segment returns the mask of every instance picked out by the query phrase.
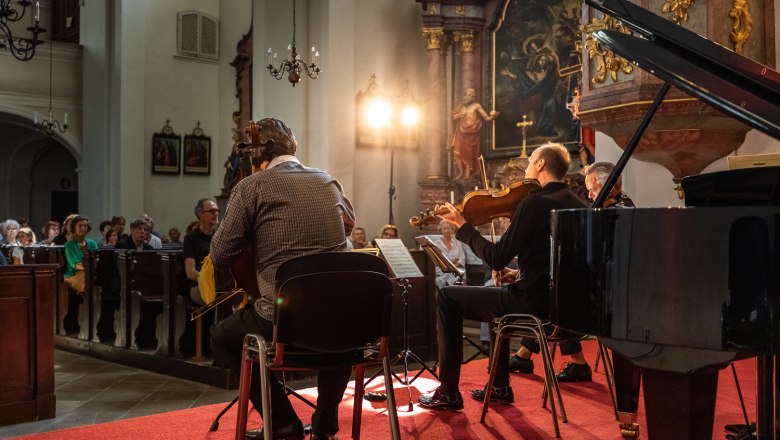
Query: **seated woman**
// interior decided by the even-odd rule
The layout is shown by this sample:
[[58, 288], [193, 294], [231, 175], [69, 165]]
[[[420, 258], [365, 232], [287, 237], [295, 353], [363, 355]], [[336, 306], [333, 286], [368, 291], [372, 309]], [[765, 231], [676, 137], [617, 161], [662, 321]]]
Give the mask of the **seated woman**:
[[44, 238], [37, 245], [46, 246], [50, 246], [54, 245], [54, 241], [56, 237], [60, 234], [60, 223], [55, 221], [48, 221], [42, 230]]
[[371, 242], [371, 247], [377, 247], [375, 239], [379, 238], [380, 239], [399, 239], [398, 231], [397, 227], [392, 224], [387, 224], [382, 227], [379, 232], [374, 238]]
[[[441, 235], [435, 242], [441, 249], [443, 253], [456, 267], [465, 271], [466, 251], [465, 245], [454, 238], [457, 229], [453, 224], [443, 221], [438, 224], [438, 229]], [[438, 289], [446, 286], [455, 284], [458, 279], [457, 275], [453, 273], [444, 273], [436, 266], [436, 285]]]
[[24, 264], [23, 260], [24, 248], [36, 244], [35, 235], [32, 230], [28, 227], [24, 227], [19, 230], [17, 237], [20, 245], [15, 248], [12, 255], [13, 259], [13, 265], [19, 265]]
[[[98, 244], [93, 240], [86, 237], [91, 229], [91, 225], [87, 216], [75, 215], [68, 224], [70, 238], [66, 243], [64, 249], [66, 264], [66, 268], [64, 272], [63, 277], [67, 279], [76, 275], [78, 271], [84, 271], [83, 258], [83, 253], [89, 250], [98, 249]], [[66, 333], [78, 333], [79, 329], [78, 319], [79, 305], [82, 301], [82, 292], [77, 292], [69, 287], [68, 304], [68, 310], [63, 323]]]
[[19, 242], [17, 236], [20, 226], [17, 221], [12, 219], [8, 219], [3, 223], [4, 227], [4, 232], [3, 230], [4, 238], [4, 243], [8, 246], [19, 246]]

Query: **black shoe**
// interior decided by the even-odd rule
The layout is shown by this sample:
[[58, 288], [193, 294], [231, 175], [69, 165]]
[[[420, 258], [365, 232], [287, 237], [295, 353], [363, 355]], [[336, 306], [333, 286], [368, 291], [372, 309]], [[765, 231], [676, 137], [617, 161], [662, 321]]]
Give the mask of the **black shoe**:
[[366, 392], [364, 395], [364, 400], [371, 402], [383, 402], [387, 400], [387, 395], [384, 393]]
[[561, 370], [557, 375], [557, 380], [560, 382], [584, 382], [592, 380], [592, 374], [590, 366], [587, 364], [577, 364], [569, 362], [565, 364]]
[[310, 439], [311, 440], [338, 440], [338, 436], [335, 434], [329, 434], [319, 435], [312, 433]]
[[[276, 429], [273, 435], [273, 440], [304, 440], [306, 431], [303, 424], [299, 421], [279, 429]], [[255, 440], [262, 440], [264, 437], [264, 428], [253, 430], [248, 430], [246, 433], [246, 439]], [[307, 424], [309, 432], [311, 431], [311, 426]]]
[[418, 400], [421, 407], [428, 409], [439, 410], [444, 410], [455, 411], [463, 409], [463, 400], [459, 391], [454, 395], [448, 396], [441, 393], [438, 387], [434, 392], [428, 395], [420, 396]]
[[516, 372], [524, 374], [533, 374], [534, 367], [533, 362], [531, 359], [522, 358], [513, 353], [509, 360], [509, 372]]
[[[506, 387], [493, 387], [491, 393], [490, 397], [490, 401], [493, 402], [497, 401], [503, 403], [501, 404], [509, 405], [513, 404], [514, 400], [514, 396], [510, 385]], [[485, 395], [485, 388], [481, 389], [476, 389], [471, 391], [471, 394], [474, 399], [480, 401], [484, 401]]]

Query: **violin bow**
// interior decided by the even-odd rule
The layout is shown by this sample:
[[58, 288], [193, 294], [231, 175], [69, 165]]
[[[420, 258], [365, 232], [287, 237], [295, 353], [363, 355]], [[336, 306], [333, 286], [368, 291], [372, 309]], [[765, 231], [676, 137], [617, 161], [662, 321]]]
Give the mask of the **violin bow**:
[[[485, 156], [481, 155], [477, 158], [480, 163], [481, 171], [483, 186], [485, 190], [489, 191], [488, 182], [486, 171], [486, 167], [484, 157]], [[490, 222], [491, 241], [495, 244], [495, 229], [493, 219]]]

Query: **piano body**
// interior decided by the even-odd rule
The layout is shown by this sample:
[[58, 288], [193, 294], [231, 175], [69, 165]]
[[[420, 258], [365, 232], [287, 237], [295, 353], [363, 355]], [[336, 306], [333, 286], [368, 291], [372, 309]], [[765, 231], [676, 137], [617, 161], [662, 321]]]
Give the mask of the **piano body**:
[[[626, 359], [641, 369], [649, 437], [653, 439], [711, 439], [718, 371], [740, 357], [758, 356], [758, 438], [775, 438], [775, 358], [780, 347], [780, 195], [780, 168], [760, 168], [689, 177], [683, 180], [688, 208], [587, 209], [554, 211], [552, 218], [552, 272], [551, 321], [566, 330], [595, 335], [616, 354], [615, 363]], [[593, 33], [601, 44], [666, 81], [650, 111], [622, 155], [593, 206], [601, 206], [671, 84], [776, 139], [780, 139], [780, 74], [724, 48], [624, 0], [586, 0], [587, 4], [624, 22], [644, 38], [603, 30]]]

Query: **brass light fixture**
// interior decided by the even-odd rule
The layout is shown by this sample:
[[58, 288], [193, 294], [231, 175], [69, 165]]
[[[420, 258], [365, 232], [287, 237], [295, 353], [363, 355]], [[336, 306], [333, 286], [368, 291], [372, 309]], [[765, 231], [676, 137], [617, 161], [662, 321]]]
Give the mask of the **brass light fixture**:
[[49, 62], [50, 66], [49, 95], [49, 104], [48, 119], [44, 118], [39, 123], [37, 113], [35, 113], [34, 124], [37, 128], [41, 128], [50, 136], [54, 134], [55, 130], [59, 131], [61, 133], [65, 133], [68, 128], [68, 115], [65, 111], [64, 118], [64, 124], [60, 124], [59, 121], [53, 118], [52, 103], [52, 78], [53, 62], [52, 58], [53, 50], [53, 42], [50, 41], [50, 58]]
[[271, 76], [278, 80], [282, 79], [286, 72], [288, 81], [294, 86], [299, 82], [304, 72], [312, 79], [316, 79], [321, 71], [320, 67], [316, 63], [319, 58], [319, 53], [313, 46], [311, 49], [311, 58], [310, 63], [305, 62], [300, 56], [297, 51], [295, 36], [296, 34], [296, 1], [293, 0], [293, 34], [292, 41], [288, 48], [290, 58], [282, 61], [278, 68], [273, 65], [277, 59], [277, 53], [274, 53], [270, 47], [267, 52], [268, 60], [268, 69]]
[[34, 4], [26, 0], [21, 0], [17, 2], [21, 7], [21, 11], [11, 8], [11, 0], [0, 0], [0, 49], [7, 48], [15, 58], [21, 61], [25, 61], [29, 60], [34, 56], [36, 47], [43, 42], [37, 38], [39, 34], [46, 31], [39, 26], [40, 12], [40, 7], [39, 2], [35, 2], [33, 19], [35, 24], [27, 28], [32, 34], [32, 38], [22, 38], [13, 36], [9, 23], [18, 22], [24, 18], [27, 8]]

